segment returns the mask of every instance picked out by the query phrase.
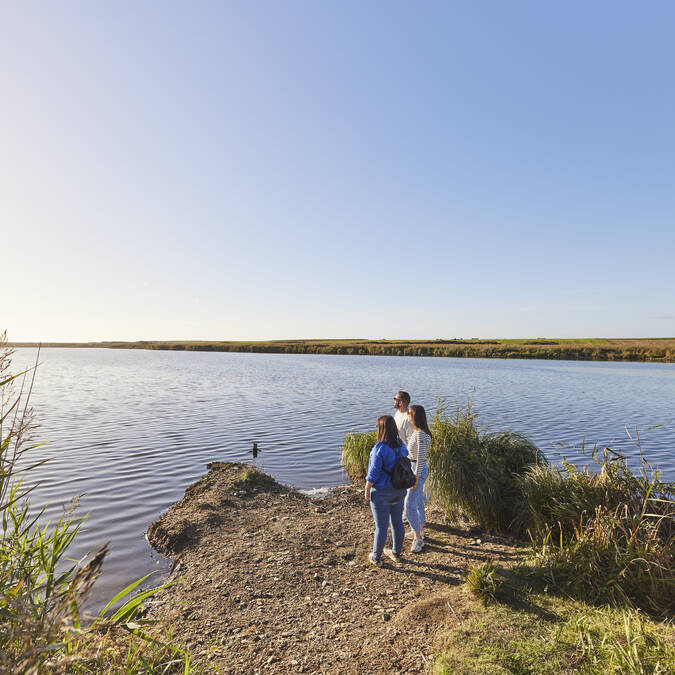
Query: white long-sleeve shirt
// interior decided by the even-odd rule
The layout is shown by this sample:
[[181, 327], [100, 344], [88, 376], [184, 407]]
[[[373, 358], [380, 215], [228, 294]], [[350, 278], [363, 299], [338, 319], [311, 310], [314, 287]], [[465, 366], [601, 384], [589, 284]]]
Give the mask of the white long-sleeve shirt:
[[419, 478], [426, 462], [427, 455], [430, 445], [431, 437], [425, 432], [418, 429], [413, 431], [409, 438], [409, 441], [407, 445], [411, 461], [416, 461], [415, 472], [417, 478]]
[[404, 443], [408, 446], [408, 441], [413, 431], [412, 425], [408, 417], [408, 413], [406, 411], [405, 413], [397, 410], [394, 415], [394, 419], [398, 428], [399, 436]]

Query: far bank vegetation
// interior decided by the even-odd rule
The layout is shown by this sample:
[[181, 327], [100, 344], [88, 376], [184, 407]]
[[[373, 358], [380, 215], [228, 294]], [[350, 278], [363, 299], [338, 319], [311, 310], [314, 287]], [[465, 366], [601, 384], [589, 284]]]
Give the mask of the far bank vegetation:
[[[49, 343], [42, 346], [163, 350], [178, 351], [210, 351], [268, 353], [439, 357], [472, 358], [501, 358], [606, 361], [642, 361], [675, 362], [675, 338], [633, 339], [548, 339], [542, 338], [515, 340], [501, 339], [488, 340], [454, 338], [428, 340], [288, 340], [245, 342], [241, 341], [147, 341], [130, 342], [114, 341], [91, 343]], [[15, 343], [15, 346], [35, 346], [35, 343]]]

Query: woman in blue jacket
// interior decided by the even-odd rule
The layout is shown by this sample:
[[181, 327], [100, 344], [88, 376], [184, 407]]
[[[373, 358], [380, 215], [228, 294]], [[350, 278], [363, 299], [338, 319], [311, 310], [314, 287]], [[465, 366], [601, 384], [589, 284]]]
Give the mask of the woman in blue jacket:
[[[403, 546], [405, 532], [402, 517], [406, 490], [393, 488], [391, 481], [391, 473], [400, 455], [405, 457], [409, 454], [406, 447], [399, 437], [397, 426], [392, 416], [385, 415], [377, 419], [377, 441], [370, 454], [365, 490], [365, 499], [370, 504], [375, 523], [373, 550], [369, 555], [370, 562], [376, 565], [381, 565], [380, 559], [383, 552], [396, 563], [400, 562], [400, 556]], [[392, 549], [384, 549], [389, 523], [392, 530]]]

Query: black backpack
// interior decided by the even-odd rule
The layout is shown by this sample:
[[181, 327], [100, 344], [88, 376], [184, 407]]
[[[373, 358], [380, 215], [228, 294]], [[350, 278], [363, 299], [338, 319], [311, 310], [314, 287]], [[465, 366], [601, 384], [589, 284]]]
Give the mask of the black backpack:
[[400, 455], [400, 449], [395, 447], [394, 451], [397, 457], [397, 460], [391, 472], [384, 470], [391, 478], [392, 486], [396, 489], [407, 489], [413, 487], [416, 481], [416, 477], [411, 464], [409, 457], [404, 457]]

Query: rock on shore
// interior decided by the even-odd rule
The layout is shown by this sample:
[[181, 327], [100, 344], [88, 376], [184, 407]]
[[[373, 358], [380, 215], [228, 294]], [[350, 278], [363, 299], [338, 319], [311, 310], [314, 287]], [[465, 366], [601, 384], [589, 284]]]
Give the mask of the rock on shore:
[[323, 672], [358, 673], [427, 672], [433, 662], [436, 637], [461, 619], [463, 596], [455, 587], [462, 583], [469, 560], [508, 559], [513, 550], [496, 540], [482, 538], [480, 543], [468, 533], [449, 528], [431, 515], [423, 553], [411, 555], [407, 538], [403, 564], [385, 563], [381, 569], [369, 564], [367, 557], [372, 545], [373, 519], [360, 488], [349, 486], [334, 489], [326, 499], [316, 500], [278, 483], [255, 468], [245, 464], [213, 463], [205, 476], [186, 490], [185, 497], [150, 526], [147, 538], [157, 550], [174, 557], [173, 586], [159, 593], [148, 609], [148, 616], [170, 624], [176, 638], [201, 658], [227, 673], [266, 673]]

